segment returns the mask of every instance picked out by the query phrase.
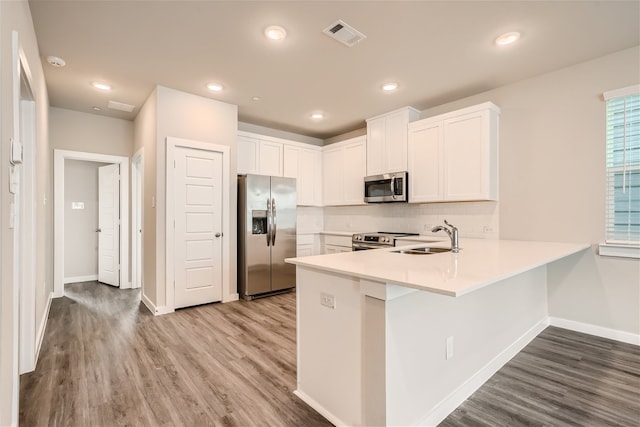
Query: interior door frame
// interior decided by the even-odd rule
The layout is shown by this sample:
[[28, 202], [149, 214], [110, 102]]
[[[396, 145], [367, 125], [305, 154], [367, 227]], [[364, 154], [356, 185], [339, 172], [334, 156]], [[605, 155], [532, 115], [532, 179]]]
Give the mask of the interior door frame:
[[166, 137], [166, 152], [166, 205], [165, 209], [166, 227], [165, 267], [166, 279], [166, 312], [175, 312], [175, 278], [174, 263], [169, 261], [174, 259], [175, 238], [174, 227], [175, 216], [173, 207], [175, 198], [174, 191], [174, 186], [169, 184], [174, 183], [174, 171], [175, 151], [176, 147], [181, 147], [213, 152], [222, 153], [222, 237], [222, 301], [227, 301], [229, 297], [230, 263], [230, 220], [229, 216], [230, 196], [229, 170], [230, 166], [230, 147], [217, 144], [171, 137]]
[[65, 160], [76, 160], [116, 164], [120, 164], [120, 272], [119, 276], [121, 289], [131, 288], [131, 284], [128, 279], [129, 271], [129, 157], [64, 150], [55, 149], [54, 154], [54, 297], [64, 297], [64, 231], [65, 223], [64, 219], [65, 169]]
[[[144, 146], [132, 156], [131, 163], [131, 188], [132, 192], [131, 203], [131, 245], [132, 249], [131, 260], [131, 288], [141, 288], [144, 280], [144, 270], [143, 266], [144, 254], [144, 246], [142, 237], [142, 233], [138, 234], [138, 230], [141, 230], [143, 225], [144, 211], [143, 195], [144, 193]], [[141, 277], [138, 282], [138, 275]]]

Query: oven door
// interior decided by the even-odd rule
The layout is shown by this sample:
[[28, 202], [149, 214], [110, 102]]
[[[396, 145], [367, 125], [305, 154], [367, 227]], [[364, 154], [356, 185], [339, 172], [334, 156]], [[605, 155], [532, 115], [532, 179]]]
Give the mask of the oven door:
[[352, 251], [358, 251], [374, 249], [379, 249], [387, 246], [381, 245], [366, 243], [354, 243], [356, 242], [352, 243]]

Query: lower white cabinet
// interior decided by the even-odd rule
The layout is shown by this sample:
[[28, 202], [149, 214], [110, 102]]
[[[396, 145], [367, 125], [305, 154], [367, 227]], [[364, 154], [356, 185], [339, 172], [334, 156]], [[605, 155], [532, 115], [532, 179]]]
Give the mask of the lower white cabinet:
[[361, 136], [337, 143], [324, 148], [323, 153], [323, 201], [325, 206], [354, 205], [364, 204], [364, 198], [363, 179], [366, 173], [366, 136]]
[[316, 244], [317, 234], [304, 234], [300, 235], [297, 235], [297, 247], [296, 256], [299, 257], [317, 255]]
[[498, 134], [499, 108], [490, 102], [410, 123], [408, 141], [409, 203], [452, 201], [498, 200]]
[[352, 239], [351, 235], [347, 235], [323, 234], [322, 239], [323, 254], [329, 254], [345, 252], [352, 252]]

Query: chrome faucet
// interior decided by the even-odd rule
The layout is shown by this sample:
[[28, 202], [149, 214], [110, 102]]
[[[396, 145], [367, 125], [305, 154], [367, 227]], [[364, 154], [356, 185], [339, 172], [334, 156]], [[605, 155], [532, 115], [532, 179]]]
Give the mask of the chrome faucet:
[[444, 226], [437, 226], [432, 228], [431, 232], [445, 231], [451, 240], [451, 252], [455, 253], [459, 253], [459, 247], [458, 228], [452, 225], [445, 219], [444, 222], [450, 229]]

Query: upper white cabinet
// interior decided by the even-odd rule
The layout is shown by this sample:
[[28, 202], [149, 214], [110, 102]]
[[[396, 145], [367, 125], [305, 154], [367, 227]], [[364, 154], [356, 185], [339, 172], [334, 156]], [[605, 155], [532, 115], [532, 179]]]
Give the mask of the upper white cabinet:
[[238, 132], [238, 158], [237, 165], [239, 174], [255, 174], [277, 176], [283, 176], [283, 145], [282, 143], [260, 138], [259, 135], [243, 132]]
[[367, 129], [366, 170], [366, 175], [374, 175], [392, 172], [406, 171], [408, 169], [407, 154], [407, 125], [419, 118], [420, 112], [412, 107], [404, 107], [404, 108], [387, 113], [367, 120]]
[[284, 143], [284, 176], [289, 177], [296, 178], [297, 192], [297, 204], [303, 206], [322, 206], [322, 151], [320, 147], [303, 147], [308, 144], [292, 143]]
[[363, 178], [366, 174], [366, 137], [361, 136], [324, 147], [323, 152], [323, 181], [324, 205], [328, 206], [364, 204]]
[[409, 165], [409, 201], [413, 203], [443, 201], [498, 200], [498, 140], [499, 108], [491, 102], [485, 103], [411, 123], [409, 127], [408, 145]]

